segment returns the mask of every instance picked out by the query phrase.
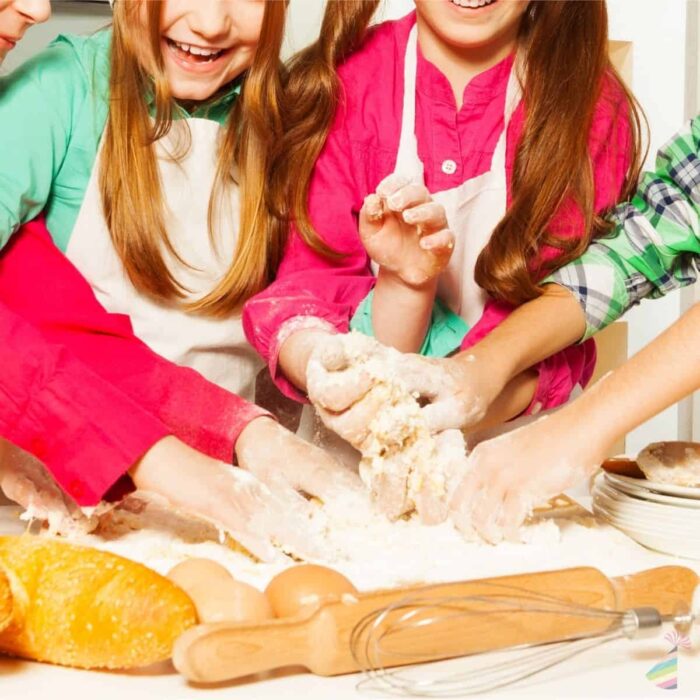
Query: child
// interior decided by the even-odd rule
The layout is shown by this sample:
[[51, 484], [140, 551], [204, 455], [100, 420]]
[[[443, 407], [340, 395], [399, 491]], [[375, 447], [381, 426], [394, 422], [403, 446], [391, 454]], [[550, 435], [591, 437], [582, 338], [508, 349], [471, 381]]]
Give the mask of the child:
[[8, 54], [24, 36], [27, 30], [33, 25], [45, 22], [50, 17], [51, 9], [49, 0], [0, 0], [0, 66]]
[[[453, 511], [457, 523], [472, 523], [486, 538], [496, 542], [518, 528], [530, 507], [585, 480], [599, 467], [616, 440], [657, 413], [700, 388], [700, 307], [695, 306], [655, 341], [566, 408], [527, 427], [477, 447], [469, 459], [471, 469], [454, 496]], [[646, 297], [657, 297], [696, 281], [700, 250], [700, 116], [696, 118], [658, 152], [655, 171], [645, 174], [632, 201], [619, 205], [614, 212], [615, 235], [595, 242], [581, 258], [553, 274], [552, 281], [569, 288], [581, 307], [562, 296], [554, 313], [569, 325], [578, 314], [579, 336], [589, 337]], [[559, 330], [553, 325], [542, 330], [554, 344]], [[521, 311], [536, 314], [540, 299], [527, 304]], [[518, 454], [517, 465], [507, 456]]]
[[[114, 30], [85, 39], [64, 37], [0, 83], [0, 141], [6, 173], [0, 173], [0, 241], [6, 242], [19, 226], [44, 210], [52, 237], [86, 277], [107, 309], [130, 317], [137, 333], [168, 358], [189, 364], [223, 386], [251, 396], [256, 364], [232, 313], [247, 295], [265, 282], [276, 239], [255, 226], [261, 204], [266, 140], [275, 126], [274, 90], [279, 78], [278, 53], [284, 22], [285, 5], [274, 2], [169, 2], [116, 2]], [[305, 507], [298, 497], [291, 509], [242, 472], [203, 455], [170, 438], [160, 442], [158, 459], [142, 461], [129, 472], [139, 487], [160, 492], [175, 504], [221, 522], [258, 555], [270, 557], [270, 538], [281, 540], [285, 531], [305, 550], [298, 524], [288, 522], [288, 511]], [[198, 417], [214, 415], [224, 437], [216, 446], [231, 461], [234, 445], [240, 464], [254, 467], [280, 490], [280, 480], [312, 492], [346, 483], [330, 459], [292, 436], [247, 401], [191, 377], [193, 406], [206, 408]], [[142, 364], [162, 371], [122, 378], [121, 386], [139, 395], [138, 383], [149, 383], [151, 405], [163, 404], [184, 414], [186, 394], [165, 380], [176, 378], [168, 363], [148, 359], [139, 346], [123, 343]], [[124, 460], [54, 474], [68, 493], [84, 506], [95, 502], [125, 472]], [[235, 159], [238, 181], [253, 194], [244, 201], [236, 255], [229, 231], [237, 231], [238, 188], [230, 168]], [[98, 352], [98, 335], [120, 324], [111, 320], [87, 341]], [[276, 474], [271, 454], [283, 454], [288, 468]]]
[[[371, 316], [371, 329], [379, 340], [407, 351], [440, 346], [439, 355], [470, 346], [490, 333], [516, 305], [537, 295], [537, 281], [584, 250], [593, 238], [608, 230], [600, 215], [631, 189], [639, 165], [638, 118], [633, 101], [617, 77], [607, 57], [607, 15], [604, 1], [522, 2], [504, 0], [477, 8], [465, 8], [456, 3], [416, 0], [416, 13], [365, 32], [376, 2], [345, 2], [329, 4], [320, 40], [293, 63], [288, 88], [292, 127], [280, 144], [280, 163], [293, 170], [286, 211], [281, 197], [275, 204], [297, 224], [273, 285], [247, 303], [243, 318], [248, 338], [268, 361], [273, 376], [289, 395], [301, 397], [309, 355], [330, 333], [347, 331], [352, 315]], [[477, 408], [468, 405], [456, 418], [497, 422], [562, 404], [576, 385], [588, 382], [594, 366], [594, 348], [584, 343], [540, 363], [521, 361], [517, 377]], [[455, 374], [479, 372], [481, 384], [490, 382], [499, 358], [489, 359], [470, 371], [471, 352], [457, 360], [442, 360], [440, 372], [447, 386]], [[335, 386], [335, 411], [364, 410], [357, 386], [348, 386], [347, 401], [339, 401]], [[376, 280], [370, 275], [368, 253], [379, 263]], [[329, 67], [344, 59], [337, 76]], [[447, 305], [432, 307], [435, 294]], [[359, 422], [371, 420], [371, 410]]]

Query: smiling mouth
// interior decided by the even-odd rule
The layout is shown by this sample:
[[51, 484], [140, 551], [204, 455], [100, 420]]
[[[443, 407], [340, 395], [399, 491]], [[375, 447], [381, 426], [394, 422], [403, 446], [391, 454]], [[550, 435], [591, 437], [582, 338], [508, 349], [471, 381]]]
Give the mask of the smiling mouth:
[[207, 48], [178, 42], [166, 37], [165, 39], [168, 46], [181, 60], [190, 62], [194, 64], [204, 64], [211, 63], [227, 53], [228, 49]]
[[494, 4], [498, 0], [451, 0], [452, 4], [458, 7], [465, 9], [478, 9]]

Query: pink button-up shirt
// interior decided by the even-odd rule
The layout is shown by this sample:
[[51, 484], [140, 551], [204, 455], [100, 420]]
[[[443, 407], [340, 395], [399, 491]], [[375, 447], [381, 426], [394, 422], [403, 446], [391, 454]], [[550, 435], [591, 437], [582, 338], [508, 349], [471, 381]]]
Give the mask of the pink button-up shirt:
[[108, 313], [98, 302], [88, 282], [56, 246], [41, 219], [22, 226], [0, 257], [0, 436], [41, 459], [58, 483], [79, 505], [95, 505], [102, 497], [120, 497], [132, 484], [121, 477], [160, 439], [171, 433], [194, 448], [217, 459], [231, 463], [239, 434], [251, 420], [268, 413], [256, 406], [210, 382], [190, 368], [178, 366], [159, 356], [134, 335], [128, 315]]
[[[278, 370], [277, 360], [287, 321], [299, 317], [314, 317], [345, 333], [353, 312], [374, 285], [368, 258], [358, 235], [357, 218], [364, 199], [395, 168], [401, 128], [404, 63], [408, 35], [416, 20], [414, 13], [398, 21], [385, 23], [372, 30], [364, 45], [339, 68], [344, 95], [324, 148], [317, 161], [310, 189], [309, 211], [316, 230], [332, 248], [345, 254], [340, 260], [330, 260], [311, 250], [293, 230], [275, 282], [248, 302], [244, 310], [244, 326], [248, 339], [267, 361], [278, 385], [289, 397], [302, 397]], [[474, 78], [465, 88], [462, 107], [458, 110], [448, 79], [419, 53], [417, 72], [416, 129], [419, 156], [424, 164], [426, 185], [431, 192], [452, 188], [487, 171], [504, 124], [505, 93], [514, 58], [510, 57]], [[623, 92], [612, 79], [607, 79], [595, 112], [589, 140], [595, 183], [595, 209], [601, 212], [617, 201], [629, 164], [630, 134]], [[595, 346], [588, 343], [568, 349], [538, 365], [539, 384], [530, 409], [555, 407], [567, 400], [574, 386], [587, 384], [595, 365]], [[511, 308], [489, 301], [480, 321], [471, 329], [462, 346], [467, 347], [481, 339], [510, 313]], [[525, 109], [521, 102], [508, 126], [506, 162], [509, 200], [516, 153], [524, 125]], [[551, 227], [560, 235], [579, 237], [584, 235], [581, 213], [569, 202], [558, 213]], [[558, 251], [545, 248], [535, 266], [545, 270]], [[445, 160], [455, 161], [456, 168], [442, 168]]]

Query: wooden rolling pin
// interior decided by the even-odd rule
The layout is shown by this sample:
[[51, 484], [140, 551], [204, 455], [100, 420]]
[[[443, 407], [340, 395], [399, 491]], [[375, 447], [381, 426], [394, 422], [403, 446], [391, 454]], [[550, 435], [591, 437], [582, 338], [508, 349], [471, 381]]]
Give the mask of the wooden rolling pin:
[[421, 587], [380, 591], [359, 595], [358, 599], [326, 603], [308, 617], [272, 620], [263, 624], [238, 624], [220, 623], [196, 626], [187, 631], [176, 641], [172, 658], [176, 669], [189, 680], [202, 683], [219, 682], [287, 666], [302, 666], [319, 675], [330, 676], [362, 670], [352, 653], [351, 635], [358, 624], [369, 615], [406, 598], [430, 600], [420, 614], [429, 617], [443, 616], [439, 624], [416, 628], [395, 638], [387, 656], [382, 656], [383, 666], [394, 666], [443, 659], [520, 644], [549, 642], [605, 632], [612, 622], [608, 619], [536, 613], [528, 610], [493, 613], [493, 606], [469, 601], [469, 612], [477, 613], [465, 624], [464, 617], [448, 617], [444, 608], [430, 607], [437, 596], [514, 596], [513, 588], [521, 589], [524, 593], [549, 595], [570, 603], [611, 610], [651, 605], [668, 614], [675, 613], [679, 605], [689, 605], [698, 582], [697, 573], [682, 567], [665, 567], [611, 580], [594, 568], [581, 568]]

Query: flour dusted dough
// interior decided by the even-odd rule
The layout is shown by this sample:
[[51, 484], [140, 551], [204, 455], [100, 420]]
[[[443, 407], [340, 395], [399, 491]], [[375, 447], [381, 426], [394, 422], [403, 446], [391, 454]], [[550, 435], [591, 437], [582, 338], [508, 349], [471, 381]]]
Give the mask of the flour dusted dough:
[[700, 486], [700, 444], [689, 442], [659, 442], [648, 445], [637, 457], [638, 465], [647, 478], [651, 481], [682, 486]]
[[[373, 379], [373, 396], [384, 406], [368, 427], [369, 437], [361, 447], [360, 476], [376, 498], [380, 498], [383, 511], [393, 520], [417, 508], [424, 523], [441, 523], [446, 516], [449, 479], [466, 461], [465, 446], [461, 431], [449, 431], [438, 441], [431, 433], [417, 401], [402, 378], [401, 354], [393, 349], [380, 346], [373, 340], [359, 333], [351, 333], [344, 337], [344, 347], [351, 361], [350, 372], [366, 373]], [[311, 360], [308, 371], [317, 381], [333, 382], [333, 374], [326, 372], [320, 363]]]

